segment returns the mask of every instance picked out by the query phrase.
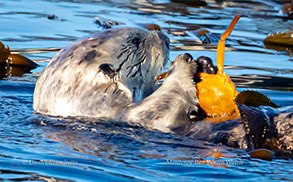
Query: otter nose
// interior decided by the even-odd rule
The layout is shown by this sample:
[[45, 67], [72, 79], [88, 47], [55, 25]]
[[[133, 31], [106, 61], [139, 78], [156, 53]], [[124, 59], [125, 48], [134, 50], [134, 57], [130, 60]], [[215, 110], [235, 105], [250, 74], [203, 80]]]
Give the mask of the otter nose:
[[161, 32], [157, 32], [158, 37], [162, 40], [167, 48], [168, 50], [169, 48], [170, 40], [166, 35]]

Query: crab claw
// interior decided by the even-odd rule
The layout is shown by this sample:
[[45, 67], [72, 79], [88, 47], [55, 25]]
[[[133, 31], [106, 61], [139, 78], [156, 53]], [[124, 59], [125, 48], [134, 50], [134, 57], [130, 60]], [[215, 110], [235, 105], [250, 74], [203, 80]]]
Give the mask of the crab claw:
[[241, 16], [237, 14], [233, 19], [230, 25], [227, 29], [222, 35], [219, 41], [217, 49], [217, 66], [218, 70], [216, 74], [199, 73], [198, 75], [201, 80], [202, 81], [196, 84], [197, 90], [197, 95], [199, 100], [199, 104], [201, 108], [205, 111], [207, 115], [211, 117], [233, 115], [240, 116], [238, 108], [235, 101], [238, 92], [234, 84], [226, 73], [224, 73], [224, 62], [225, 42], [226, 38], [230, 35], [236, 24]]

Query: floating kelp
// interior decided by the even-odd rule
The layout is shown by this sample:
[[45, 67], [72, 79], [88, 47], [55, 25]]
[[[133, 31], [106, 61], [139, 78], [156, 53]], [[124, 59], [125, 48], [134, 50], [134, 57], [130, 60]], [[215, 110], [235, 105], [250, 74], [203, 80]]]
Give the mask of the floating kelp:
[[286, 31], [288, 32], [277, 33], [269, 35], [264, 41], [264, 44], [267, 49], [272, 49], [278, 51], [280, 51], [293, 52], [293, 31]]
[[30, 70], [32, 70], [32, 68], [21, 66], [8, 66], [8, 67], [4, 65], [1, 65], [0, 63], [0, 80], [7, 77], [11, 76], [16, 77], [21, 77], [26, 73], [30, 73]]
[[289, 31], [287, 32], [277, 33], [269, 35], [264, 41], [266, 43], [277, 44], [287, 46], [293, 46], [293, 31]]
[[266, 160], [270, 160], [268, 161], [272, 160], [273, 154], [273, 152], [269, 150], [265, 149], [258, 149], [250, 152], [249, 153], [252, 158], [256, 158]]
[[7, 46], [7, 49], [4, 44], [0, 41], [0, 79], [10, 76], [21, 76], [25, 73], [27, 73], [32, 69], [36, 68], [39, 65], [37, 64], [24, 56], [17, 54], [12, 54], [11, 55], [10, 50]]
[[10, 51], [9, 47], [6, 48], [4, 44], [0, 41], [0, 63], [5, 63], [8, 58], [8, 57], [10, 53]]
[[262, 106], [268, 106], [276, 108], [280, 107], [278, 106], [269, 99], [269, 98], [262, 94], [258, 92], [254, 91], [242, 91], [236, 98], [236, 102], [239, 104], [243, 104], [247, 106], [257, 107]]
[[24, 66], [30, 68], [36, 68], [38, 65], [36, 63], [29, 59], [21, 55], [17, 54], [10, 54], [8, 57], [8, 58], [7, 64], [11, 65], [14, 66], [12, 65]]
[[36, 68], [38, 65], [29, 59], [21, 55], [17, 54], [11, 54], [9, 47], [6, 48], [4, 44], [0, 41], [0, 65], [3, 64], [8, 66], [12, 66], [16, 65], [20, 66], [24, 66], [32, 68]]

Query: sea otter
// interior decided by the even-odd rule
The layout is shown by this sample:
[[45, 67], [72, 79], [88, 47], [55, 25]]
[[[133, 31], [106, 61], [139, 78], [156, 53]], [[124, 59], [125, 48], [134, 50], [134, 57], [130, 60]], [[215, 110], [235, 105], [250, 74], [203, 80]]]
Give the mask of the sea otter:
[[35, 88], [33, 108], [38, 112], [56, 116], [82, 116], [120, 120], [139, 124], [148, 127], [166, 132], [174, 131], [178, 131], [191, 125], [190, 117], [192, 113], [196, 113], [198, 102], [193, 77], [197, 70], [197, 64], [189, 54], [179, 55], [169, 69], [167, 77], [161, 86], [156, 90], [157, 86], [155, 80], [160, 71], [167, 63], [169, 52], [169, 40], [162, 32], [150, 32], [135, 28], [120, 28], [118, 29], [113, 29], [98, 33], [75, 44], [68, 46], [59, 52], [52, 60], [45, 69], [38, 80]]
[[38, 112], [56, 116], [70, 116], [102, 118], [111, 120], [124, 121], [129, 123], [141, 125], [147, 128], [154, 129], [164, 132], [172, 132], [190, 137], [227, 145], [232, 147], [236, 147], [253, 149], [263, 147], [269, 148], [275, 142], [268, 142], [277, 138], [276, 124], [263, 112], [257, 109], [239, 105], [242, 119], [215, 124], [207, 122], [199, 122], [197, 117], [200, 112], [195, 85], [196, 80], [194, 76], [198, 71], [215, 75], [217, 69], [212, 63], [211, 59], [206, 57], [200, 57], [196, 60], [189, 54], [184, 54], [177, 56], [175, 61], [171, 64], [166, 78], [159, 88], [155, 79], [168, 61], [169, 49], [169, 40], [162, 32], [150, 32], [135, 28], [118, 28], [95, 34], [77, 43], [68, 46], [62, 50], [55, 56], [42, 73], [35, 87], [33, 108]]

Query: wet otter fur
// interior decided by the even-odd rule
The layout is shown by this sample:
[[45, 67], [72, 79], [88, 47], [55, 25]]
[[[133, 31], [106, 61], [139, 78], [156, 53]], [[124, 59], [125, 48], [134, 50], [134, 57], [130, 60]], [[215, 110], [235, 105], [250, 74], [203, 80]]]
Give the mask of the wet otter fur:
[[[251, 149], [262, 148], [274, 148], [274, 142], [278, 135], [278, 124], [271, 119], [276, 116], [269, 116], [258, 108], [248, 107], [244, 105], [239, 105], [242, 118], [237, 120], [231, 120], [216, 124], [208, 122], [197, 121], [194, 116], [198, 116], [200, 111], [196, 94], [194, 74], [198, 71], [213, 74], [217, 71], [208, 57], [200, 57], [195, 62], [190, 54], [179, 55], [170, 67], [166, 78], [160, 87], [156, 89], [155, 79], [160, 70], [164, 67], [168, 59], [169, 41], [162, 33], [148, 33], [139, 29], [124, 28], [114, 30], [108, 30], [104, 33], [97, 34], [80, 42], [67, 47], [57, 54], [44, 70], [36, 85], [34, 96], [34, 109], [41, 113], [58, 116], [81, 116], [101, 118], [112, 120], [124, 121], [165, 132], [172, 132], [190, 137], [228, 146]], [[121, 48], [123, 44], [131, 45], [131, 48]], [[288, 138], [282, 136], [289, 145]], [[108, 50], [110, 44], [115, 46]], [[154, 39], [157, 42], [149, 42]], [[115, 40], [119, 43], [114, 44]], [[113, 50], [121, 50], [116, 52]]]

